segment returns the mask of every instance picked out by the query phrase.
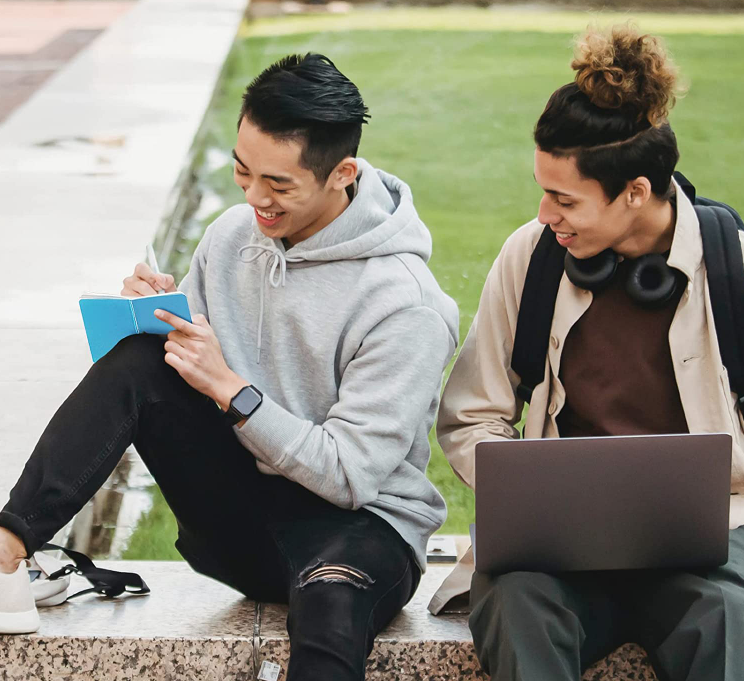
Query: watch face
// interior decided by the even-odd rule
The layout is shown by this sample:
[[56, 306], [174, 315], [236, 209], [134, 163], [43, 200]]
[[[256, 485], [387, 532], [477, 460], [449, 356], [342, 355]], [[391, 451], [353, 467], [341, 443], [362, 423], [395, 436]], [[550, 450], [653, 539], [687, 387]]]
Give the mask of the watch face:
[[245, 387], [232, 401], [232, 406], [244, 416], [249, 416], [261, 402], [261, 397], [259, 393], [250, 387]]

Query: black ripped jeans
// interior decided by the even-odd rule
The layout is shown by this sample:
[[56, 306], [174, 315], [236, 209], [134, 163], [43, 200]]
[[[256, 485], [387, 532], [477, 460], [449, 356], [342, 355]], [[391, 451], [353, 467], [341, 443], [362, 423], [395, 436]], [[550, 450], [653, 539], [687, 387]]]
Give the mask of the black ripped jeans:
[[178, 549], [195, 570], [231, 586], [253, 600], [289, 603], [288, 627], [291, 650], [287, 681], [348, 681], [364, 679], [366, 661], [378, 632], [404, 607], [416, 589], [420, 575], [409, 546], [387, 522], [367, 510], [353, 511], [339, 508], [284, 477], [260, 474], [253, 456], [242, 446], [214, 403], [190, 387], [163, 359], [163, 339], [147, 335], [127, 338], [95, 364], [48, 424], [0, 516], [0, 524], [21, 537], [30, 555], [71, 519], [103, 484], [129, 444], [133, 443], [154, 477], [179, 523]]

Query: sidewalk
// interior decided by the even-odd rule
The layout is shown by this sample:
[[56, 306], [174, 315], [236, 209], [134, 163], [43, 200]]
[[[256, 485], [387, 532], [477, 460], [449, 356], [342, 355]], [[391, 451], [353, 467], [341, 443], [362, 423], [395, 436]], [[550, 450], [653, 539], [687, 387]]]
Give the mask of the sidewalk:
[[[5, 56], [25, 48], [31, 55], [60, 42], [71, 30], [100, 31], [108, 21], [110, 27], [47, 80], [24, 104], [17, 105], [0, 127], [0, 228], [4, 242], [0, 254], [0, 425], [0, 508], [46, 423], [92, 364], [78, 309], [78, 296], [85, 291], [119, 292], [122, 278], [129, 274], [171, 209], [180, 175], [243, 14], [246, 0], [139, 0], [133, 3], [55, 2], [0, 2], [0, 45]], [[41, 6], [64, 14], [44, 18], [32, 12]], [[86, 13], [85, 22], [69, 13], [82, 6]]]
[[89, 2], [48, 0], [0, 1], [0, 124], [16, 109], [26, 101], [55, 73], [63, 67], [94, 40], [112, 23], [132, 8], [134, 1]]

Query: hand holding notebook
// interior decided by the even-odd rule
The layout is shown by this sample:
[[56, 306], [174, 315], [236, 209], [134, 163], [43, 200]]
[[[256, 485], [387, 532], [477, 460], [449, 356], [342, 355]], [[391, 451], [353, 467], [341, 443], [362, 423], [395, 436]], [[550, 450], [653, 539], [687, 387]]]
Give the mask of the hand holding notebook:
[[98, 294], [86, 294], [81, 297], [79, 302], [93, 361], [97, 361], [109, 351], [122, 339], [128, 336], [141, 333], [166, 334], [174, 330], [172, 326], [154, 316], [155, 309], [164, 309], [190, 322], [192, 321], [186, 295], [180, 292], [174, 292], [157, 295], [133, 297]]
[[[163, 309], [191, 322], [191, 317], [186, 296], [175, 289], [172, 276], [160, 274], [152, 247], [147, 245], [147, 259], [150, 264], [138, 263], [132, 276], [124, 279], [124, 287], [120, 296], [104, 294], [83, 294], [80, 299], [80, 306], [93, 361], [97, 361], [109, 351], [122, 339], [128, 336], [141, 333], [167, 334], [174, 329], [171, 325], [156, 318], [153, 313], [155, 309]], [[156, 295], [141, 295], [144, 291], [155, 290]], [[171, 286], [173, 291], [163, 292], [162, 286]]]

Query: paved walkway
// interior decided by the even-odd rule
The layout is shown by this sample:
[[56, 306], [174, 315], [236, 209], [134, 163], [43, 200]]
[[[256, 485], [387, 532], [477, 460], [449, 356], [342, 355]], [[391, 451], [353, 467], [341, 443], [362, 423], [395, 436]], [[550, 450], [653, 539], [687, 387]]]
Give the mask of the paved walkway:
[[135, 2], [131, 1], [90, 2], [48, 0], [0, 1], [0, 123], [8, 117], [11, 112], [26, 101], [56, 72], [62, 68], [111, 24], [129, 10]]
[[[85, 291], [119, 292], [122, 280], [144, 256], [144, 245], [152, 239], [172, 207], [178, 180], [243, 14], [247, 0], [140, 0], [134, 3], [58, 3], [61, 10], [85, 4], [89, 29], [97, 12], [121, 10], [109, 28], [52, 77], [0, 125], [0, 228], [3, 242], [0, 257], [0, 508], [48, 420], [89, 368], [91, 362], [78, 308], [78, 296]], [[13, 49], [6, 17], [36, 2], [0, 2], [6, 54]], [[56, 41], [47, 22], [46, 38], [42, 36], [45, 21], [34, 15], [28, 25], [38, 21], [38, 41], [26, 49]]]

